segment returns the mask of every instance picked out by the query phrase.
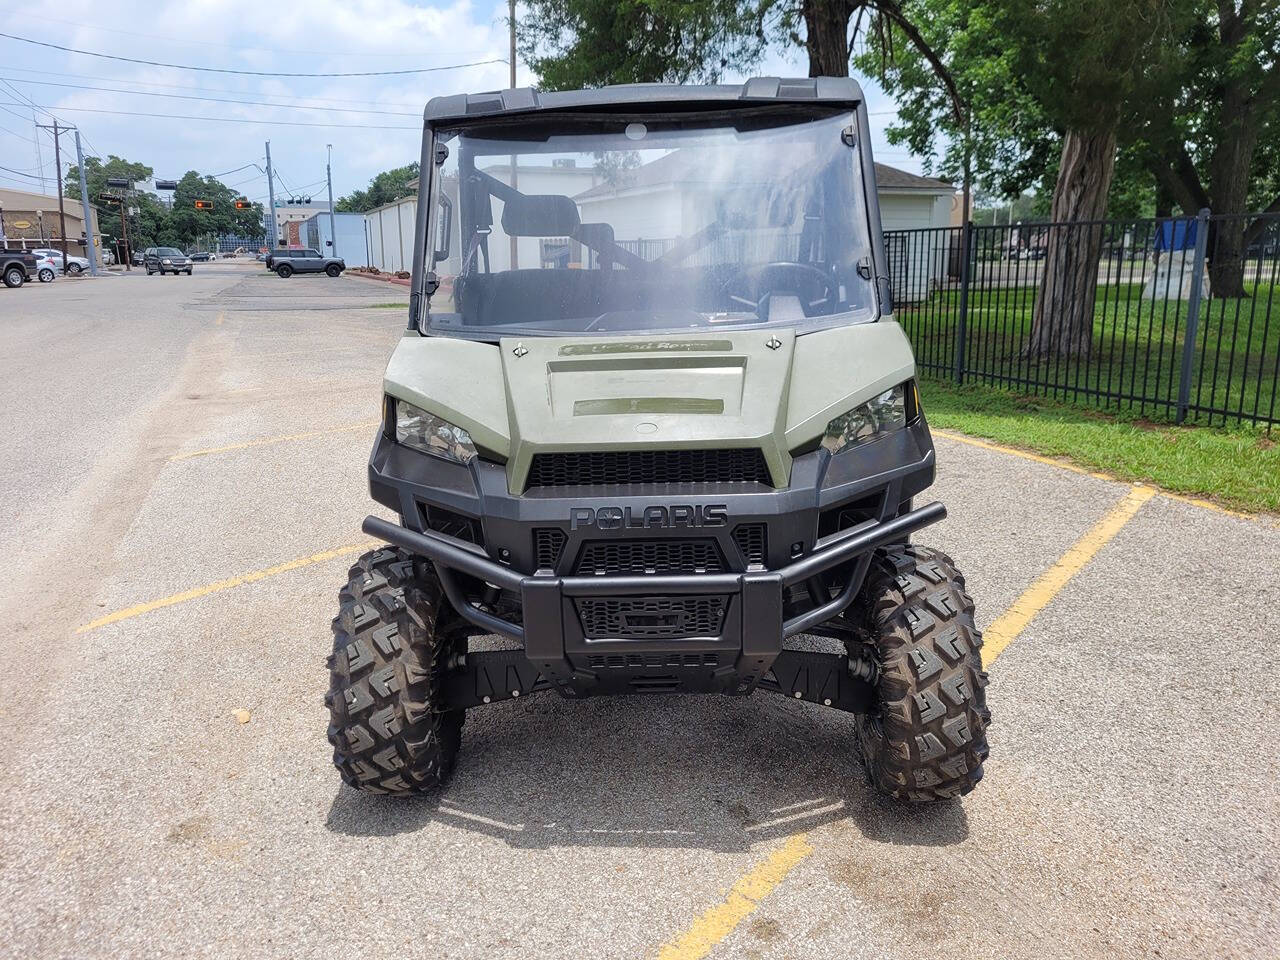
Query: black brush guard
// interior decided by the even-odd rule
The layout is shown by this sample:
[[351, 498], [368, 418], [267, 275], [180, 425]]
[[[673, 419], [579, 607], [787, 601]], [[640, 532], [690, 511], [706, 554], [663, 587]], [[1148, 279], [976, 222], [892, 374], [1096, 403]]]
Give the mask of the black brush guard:
[[[851, 604], [864, 579], [875, 548], [905, 540], [913, 532], [946, 517], [945, 506], [935, 502], [886, 521], [870, 521], [821, 541], [812, 552], [779, 569], [716, 574], [575, 576], [525, 575], [492, 560], [480, 547], [438, 533], [414, 531], [371, 515], [362, 524], [364, 532], [433, 561], [449, 601], [458, 613], [482, 630], [520, 641], [524, 649], [472, 653], [448, 676], [444, 709], [464, 708], [508, 699], [551, 688], [572, 699], [598, 694], [657, 692], [715, 692], [742, 695], [759, 688], [857, 713], [872, 702], [870, 683], [873, 673], [841, 655], [784, 649], [783, 639], [805, 632], [841, 613]], [[730, 599], [721, 635], [715, 638], [591, 640], [582, 637], [572, 602], [585, 598], [664, 597], [720, 594]], [[840, 594], [795, 617], [784, 618], [784, 588], [809, 582], [817, 575], [852, 561], [851, 570]], [[459, 572], [521, 597], [521, 623], [506, 620], [468, 601], [456, 577]]]

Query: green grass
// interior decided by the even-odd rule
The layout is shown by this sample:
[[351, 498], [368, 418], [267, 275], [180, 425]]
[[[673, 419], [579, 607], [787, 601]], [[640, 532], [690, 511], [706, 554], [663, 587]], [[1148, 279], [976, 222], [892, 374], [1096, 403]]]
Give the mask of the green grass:
[[1173, 492], [1205, 498], [1238, 510], [1280, 512], [1280, 443], [1267, 436], [1265, 430], [1245, 427], [1228, 429], [1172, 426], [1132, 418], [1118, 417], [979, 386], [958, 387], [948, 382], [926, 379], [921, 382], [922, 403], [931, 425], [1057, 457], [1125, 479], [1146, 481]]
[[[1099, 284], [1094, 312], [1094, 334], [1091, 352], [1087, 359], [1031, 363], [1020, 355], [1030, 333], [1036, 287], [983, 287], [979, 279], [970, 293], [967, 328], [966, 369], [989, 384], [1045, 394], [1054, 399], [1078, 399], [1114, 412], [1130, 412], [1155, 420], [1172, 420], [1177, 398], [1187, 310], [1185, 301], [1142, 300], [1140, 283]], [[1277, 368], [1280, 364], [1280, 284], [1247, 282], [1248, 297], [1239, 300], [1211, 299], [1202, 306], [1192, 365], [1191, 403], [1206, 410], [1191, 412], [1197, 422], [1213, 424], [1234, 423], [1233, 411], [1280, 414]], [[951, 370], [959, 310], [959, 292], [951, 290], [932, 294], [921, 303], [900, 305], [895, 315], [912, 341], [919, 364], [926, 370], [932, 363]], [[1052, 385], [1034, 389], [1024, 381]]]

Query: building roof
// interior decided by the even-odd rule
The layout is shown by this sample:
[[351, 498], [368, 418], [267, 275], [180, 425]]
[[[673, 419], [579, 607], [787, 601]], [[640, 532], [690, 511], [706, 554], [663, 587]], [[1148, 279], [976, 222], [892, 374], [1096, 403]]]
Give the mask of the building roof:
[[905, 190], [917, 190], [949, 194], [955, 191], [954, 185], [946, 181], [914, 174], [877, 162], [874, 165], [878, 189]]
[[[625, 181], [619, 184], [601, 183], [577, 195], [574, 199], [583, 200], [612, 195], [622, 190], [634, 190], [663, 185], [675, 185], [698, 181], [698, 165], [688, 161], [685, 155], [677, 150], [647, 164], [625, 172]], [[944, 181], [917, 175], [876, 162], [875, 167], [878, 190], [907, 190], [950, 195], [955, 187]]]

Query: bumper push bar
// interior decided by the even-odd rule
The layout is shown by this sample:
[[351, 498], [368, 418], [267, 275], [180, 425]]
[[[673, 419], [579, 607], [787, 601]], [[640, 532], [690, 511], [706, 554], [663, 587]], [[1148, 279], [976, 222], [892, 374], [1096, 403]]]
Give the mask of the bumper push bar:
[[[846, 658], [783, 650], [782, 641], [840, 614], [854, 599], [876, 548], [905, 539], [911, 533], [946, 517], [945, 506], [937, 501], [886, 521], [868, 523], [819, 542], [812, 552], [779, 569], [716, 574], [587, 576], [524, 575], [494, 561], [477, 546], [430, 531], [418, 532], [370, 515], [361, 526], [365, 532], [434, 562], [446, 595], [457, 612], [483, 630], [512, 638], [524, 644], [523, 660], [512, 656], [518, 651], [500, 651], [504, 660], [488, 669], [478, 660], [488, 654], [470, 654], [466, 682], [450, 684], [450, 708], [493, 702], [552, 686], [570, 698], [588, 694], [598, 679], [571, 662], [565, 646], [565, 598], [723, 594], [738, 597], [737, 633], [741, 636], [716, 640], [717, 650], [733, 653], [733, 663], [712, 671], [703, 685], [731, 693], [749, 693], [757, 684], [799, 698], [851, 709], [849, 683], [840, 681]], [[857, 561], [840, 594], [795, 617], [783, 618], [783, 590], [850, 561]], [[522, 598], [522, 623], [506, 620], [468, 602], [454, 574], [462, 572]], [[588, 647], [610, 653], [621, 650], [649, 651], [652, 641], [587, 641]], [[670, 653], [693, 641], [660, 641], [661, 652]]]

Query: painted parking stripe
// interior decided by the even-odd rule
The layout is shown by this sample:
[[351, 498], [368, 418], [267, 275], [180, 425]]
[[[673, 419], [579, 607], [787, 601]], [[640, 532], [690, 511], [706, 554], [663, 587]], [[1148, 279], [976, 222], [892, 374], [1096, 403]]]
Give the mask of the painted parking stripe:
[[1042, 611], [1066, 585], [1137, 513], [1156, 493], [1155, 488], [1135, 484], [1120, 502], [1086, 533], [1043, 574], [984, 632], [983, 651], [984, 666], [989, 666], [1018, 636], [1038, 613]]
[[180, 453], [167, 458], [172, 462], [250, 448], [259, 446], [306, 439], [360, 429], [366, 429], [380, 424], [382, 420], [371, 420], [343, 426], [265, 438], [233, 444]]
[[705, 957], [747, 917], [751, 915], [792, 870], [813, 852], [806, 833], [791, 837], [766, 858], [737, 880], [723, 901], [706, 910], [680, 935], [661, 947], [657, 955], [658, 960], [698, 960]]
[[[1137, 513], [1157, 492], [1153, 487], [1135, 484], [1122, 500], [1072, 546], [999, 617], [984, 634], [984, 666], [988, 666], [1057, 595], [1065, 586]], [[699, 916], [687, 930], [660, 949], [657, 960], [698, 960], [705, 957], [734, 931], [813, 849], [806, 832], [791, 837], [768, 857], [736, 882], [726, 898]]]
[[76, 632], [80, 634], [114, 623], [140, 616], [161, 609], [262, 580], [300, 568], [371, 549], [379, 545], [376, 541], [367, 541], [362, 543], [345, 546], [285, 562], [271, 567], [250, 572], [159, 599], [145, 602], [111, 613], [79, 627]]

